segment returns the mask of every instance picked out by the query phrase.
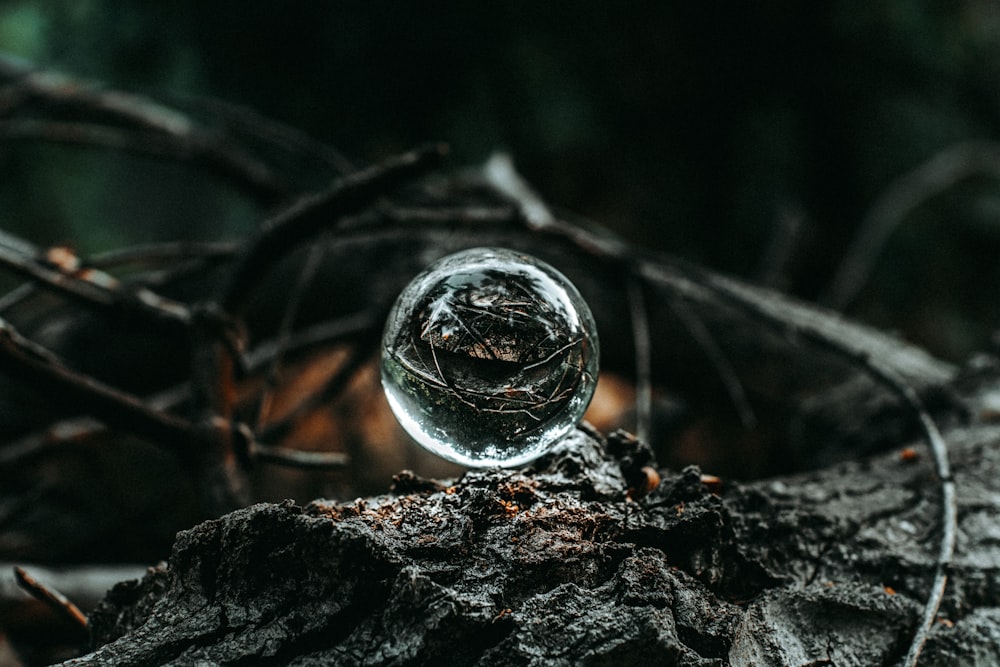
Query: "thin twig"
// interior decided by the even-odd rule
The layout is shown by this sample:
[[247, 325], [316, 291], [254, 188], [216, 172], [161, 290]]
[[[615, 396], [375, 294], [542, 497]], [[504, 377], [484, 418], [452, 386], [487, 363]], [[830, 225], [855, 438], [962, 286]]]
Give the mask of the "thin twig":
[[104, 423], [89, 417], [76, 417], [62, 420], [40, 431], [33, 432], [16, 440], [4, 443], [0, 448], [0, 469], [17, 465], [22, 465], [31, 457], [42, 454], [59, 442], [73, 441], [78, 438], [85, 438], [93, 434], [108, 429]]
[[732, 365], [700, 317], [686, 304], [684, 298], [669, 298], [668, 304], [697, 345], [701, 348], [722, 383], [731, 401], [744, 428], [751, 429], [757, 425], [757, 417], [749, 401], [744, 387]]
[[344, 452], [310, 451], [297, 449], [274, 445], [263, 444], [256, 441], [250, 444], [249, 453], [255, 461], [280, 465], [286, 467], [310, 470], [327, 470], [340, 469], [350, 464], [350, 455]]
[[629, 274], [625, 281], [632, 325], [635, 358], [636, 388], [636, 434], [641, 441], [649, 442], [652, 416], [652, 350], [650, 342], [648, 315], [642, 285], [635, 275]]
[[22, 567], [15, 567], [14, 570], [16, 579], [21, 588], [81, 629], [86, 631], [88, 627], [88, 620], [78, 607], [57, 591], [46, 586], [31, 576]]
[[393, 223], [402, 224], [436, 223], [441, 224], [472, 223], [492, 223], [496, 224], [513, 223], [522, 217], [519, 209], [509, 206], [465, 206], [437, 207], [433, 208], [392, 204], [384, 208], [383, 213], [387, 220]]
[[193, 100], [182, 100], [183, 104], [205, 110], [231, 127], [235, 127], [257, 140], [266, 139], [270, 145], [277, 146], [298, 156], [307, 156], [313, 158], [341, 174], [349, 173], [355, 170], [355, 165], [339, 151], [294, 127], [285, 125], [263, 115], [248, 107], [217, 98], [200, 97]]
[[230, 281], [219, 303], [225, 311], [235, 315], [240, 314], [251, 291], [261, 279], [269, 266], [319, 231], [332, 226], [341, 218], [361, 210], [390, 191], [438, 166], [448, 150], [442, 145], [435, 145], [392, 157], [371, 167], [351, 174], [337, 181], [331, 188], [303, 198], [265, 222], [255, 239], [250, 242], [231, 275]]
[[53, 259], [55, 253], [44, 253], [27, 242], [8, 233], [0, 231], [0, 265], [23, 277], [27, 278], [46, 288], [74, 299], [81, 303], [107, 311], [127, 312], [155, 321], [186, 328], [190, 322], [190, 313], [185, 305], [161, 296], [142, 286], [125, 286], [113, 276], [100, 270], [81, 267], [78, 260], [67, 251], [58, 252], [58, 259]]
[[487, 181], [503, 194], [518, 204], [525, 220], [532, 229], [542, 229], [552, 225], [555, 219], [548, 207], [516, 169], [510, 155], [502, 152], [492, 154], [483, 167], [483, 173]]
[[50, 352], [26, 339], [4, 320], [0, 318], [0, 367], [15, 378], [54, 397], [59, 397], [62, 404], [73, 406], [82, 413], [88, 413], [109, 424], [148, 438], [153, 442], [184, 453], [194, 444], [195, 436], [189, 423], [179, 417], [152, 409], [137, 397], [109, 386], [67, 367]]
[[183, 135], [191, 131], [193, 123], [187, 116], [176, 110], [160, 104], [149, 98], [130, 93], [106, 89], [95, 83], [76, 79], [60, 73], [37, 69], [27, 61], [0, 54], [0, 77], [12, 79], [24, 93], [22, 100], [42, 98], [49, 102], [70, 106], [89, 108], [102, 111], [110, 117], [148, 129], [176, 135]]
[[911, 171], [896, 179], [877, 200], [865, 216], [854, 239], [821, 302], [839, 310], [844, 310], [854, 301], [873, 269], [877, 258], [891, 234], [906, 218], [927, 201], [952, 187], [958, 182], [979, 174], [987, 175], [1000, 180], [1000, 145], [989, 143], [973, 143], [963, 142], [944, 149]]
[[266, 442], [282, 441], [292, 429], [297, 421], [303, 416], [325, 404], [338, 395], [370, 357], [371, 345], [360, 343], [350, 350], [348, 358], [344, 362], [319, 390], [306, 397], [280, 419], [264, 425], [258, 433], [258, 440]]
[[186, 242], [182, 241], [133, 246], [106, 252], [91, 256], [85, 263], [89, 266], [104, 269], [129, 265], [149, 265], [150, 267], [163, 264], [162, 268], [144, 268], [141, 273], [128, 279], [128, 284], [138, 284], [148, 289], [168, 286], [183, 278], [192, 274], [202, 274], [214, 265], [231, 260], [242, 247], [242, 243], [233, 241], [207, 242]]
[[[180, 241], [130, 246], [93, 255], [81, 264], [92, 268], [104, 270], [131, 264], [157, 264], [165, 261], [174, 262], [179, 259], [189, 259], [195, 263], [217, 261], [232, 257], [241, 244], [234, 242], [194, 242]], [[36, 282], [26, 282], [0, 297], [0, 316], [32, 296], [39, 289]], [[154, 276], [146, 272], [142, 277], [141, 284], [148, 286], [164, 279], [165, 275]], [[0, 231], [0, 246], [9, 243], [16, 243], [20, 240], [7, 233]], [[23, 241], [16, 249], [23, 254], [37, 252], [33, 245]], [[166, 273], [170, 276], [177, 276], [181, 269], [175, 266]]]
[[266, 203], [277, 201], [289, 195], [290, 187], [277, 177], [268, 166], [220, 140], [189, 133], [180, 135], [159, 133], [151, 130], [133, 130], [91, 123], [34, 119], [0, 120], [0, 141], [36, 141], [99, 148], [124, 153], [190, 162], [212, 169], [255, 195]]
[[318, 346], [325, 346], [351, 338], [358, 338], [362, 333], [374, 331], [381, 324], [375, 313], [363, 311], [301, 329], [293, 333], [283, 346], [275, 339], [265, 341], [254, 347], [244, 356], [243, 365], [250, 371], [256, 371], [272, 361], [278, 355], [287, 356], [294, 353], [299, 353]]
[[212, 516], [220, 516], [249, 502], [249, 484], [241, 465], [244, 461], [246, 438], [233, 427], [237, 391], [235, 367], [245, 339], [241, 331], [242, 321], [219, 309], [215, 303], [207, 302], [194, 307], [191, 331], [190, 377], [191, 397], [189, 413], [201, 437], [202, 446], [197, 453], [194, 470], [203, 495], [202, 506]]
[[98, 84], [35, 68], [24, 61], [0, 54], [0, 76], [12, 80], [2, 105], [8, 113], [13, 108], [41, 98], [50, 107], [101, 113], [102, 121], [120, 124], [126, 131], [133, 127], [136, 131], [123, 133], [110, 124], [90, 125], [73, 122], [47, 121], [10, 121], [5, 130], [8, 138], [33, 138], [105, 146], [119, 150], [146, 152], [186, 159], [206, 164], [233, 180], [267, 202], [274, 202], [288, 195], [289, 190], [266, 165], [220, 137], [205, 133], [184, 113], [147, 97], [106, 88]]
[[306, 260], [299, 273], [298, 279], [292, 291], [288, 296], [276, 340], [277, 348], [266, 375], [254, 424], [254, 429], [268, 415], [274, 390], [279, 382], [284, 353], [293, 333], [293, 325], [304, 295], [313, 282], [326, 250], [325, 245], [321, 242], [311, 246]]
[[37, 291], [35, 284], [29, 282], [22, 284], [0, 297], [0, 316], [24, 301]]
[[[32, 574], [34, 578], [44, 580], [50, 586], [58, 590], [84, 608], [92, 608], [105, 598], [109, 589], [119, 582], [140, 578], [149, 570], [148, 566], [137, 564], [110, 564], [54, 565], [22, 564], [23, 568]], [[0, 608], [9, 608], [19, 600], [24, 601], [24, 595], [14, 572], [15, 563], [0, 561]]]
[[192, 241], [175, 241], [129, 246], [99, 253], [89, 257], [86, 264], [93, 267], [103, 269], [138, 264], [156, 264], [186, 259], [218, 260], [231, 258], [238, 250], [242, 243], [231, 241], [197, 242]]

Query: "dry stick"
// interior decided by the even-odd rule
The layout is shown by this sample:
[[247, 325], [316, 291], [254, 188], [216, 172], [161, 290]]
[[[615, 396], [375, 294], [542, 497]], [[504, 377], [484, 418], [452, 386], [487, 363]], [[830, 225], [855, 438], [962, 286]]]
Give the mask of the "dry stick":
[[[86, 266], [104, 270], [131, 264], [152, 264], [181, 259], [188, 259], [201, 265], [207, 262], [217, 261], [232, 257], [239, 247], [238, 242], [191, 242], [181, 241], [131, 246], [100, 253], [92, 256], [83, 263]], [[37, 283], [27, 282], [0, 297], [0, 315], [31, 296], [37, 291]], [[141, 279], [142, 286], [147, 287], [156, 281], [146, 274]], [[10, 234], [0, 231], [0, 246], [11, 239]], [[178, 271], [175, 267], [169, 271], [170, 276], [176, 275]], [[21, 246], [23, 254], [25, 246]]]
[[329, 189], [304, 197], [265, 222], [255, 237], [247, 243], [231, 272], [228, 283], [216, 304], [210, 303], [201, 307], [192, 332], [192, 389], [193, 407], [198, 416], [199, 430], [205, 434], [208, 445], [201, 454], [203, 461], [198, 470], [203, 479], [202, 488], [207, 494], [209, 512], [223, 511], [245, 499], [245, 476], [239, 465], [238, 446], [248, 438], [231, 427], [235, 403], [235, 355], [215, 329], [220, 323], [239, 326], [252, 291], [275, 262], [316, 234], [334, 225], [342, 218], [360, 211], [388, 192], [439, 165], [447, 151], [443, 145], [436, 145], [389, 158], [383, 162], [340, 179]]
[[636, 367], [636, 434], [643, 442], [649, 442], [652, 413], [652, 356], [647, 309], [642, 285], [634, 274], [629, 273], [626, 279], [626, 286], [632, 324]]
[[[109, 590], [118, 583], [126, 580], [142, 578], [151, 568], [142, 564], [125, 564], [41, 565], [34, 563], [21, 563], [22, 567], [32, 574], [33, 578], [45, 581], [47, 585], [58, 590], [84, 608], [93, 608], [106, 597]], [[25, 602], [23, 592], [19, 585], [14, 570], [16, 563], [0, 561], [0, 608], [10, 609], [14, 605]]]
[[545, 203], [520, 174], [516, 169], [509, 154], [502, 152], [492, 154], [483, 166], [482, 170], [484, 178], [501, 193], [519, 205], [522, 214], [529, 227], [540, 229], [546, 228], [555, 222], [555, 218]]
[[[36, 432], [0, 448], [0, 469], [23, 464], [26, 459], [44, 453], [49, 448], [61, 442], [66, 442], [78, 438], [87, 438], [107, 430], [108, 426], [104, 423], [88, 417], [79, 417], [62, 421], [42, 432]], [[252, 434], [244, 432], [247, 437], [247, 451], [253, 459], [287, 467], [302, 469], [311, 468], [325, 470], [340, 468], [348, 464], [350, 460], [349, 455], [341, 452], [307, 451], [264, 443], [253, 439]], [[163, 447], [163, 441], [153, 442]], [[30, 502], [24, 506], [30, 510]], [[242, 431], [241, 426], [235, 427]]]
[[3, 295], [0, 299], [0, 316], [12, 308], [21, 303], [35, 293], [37, 287], [32, 283], [23, 283], [16, 288]]
[[748, 399], [745, 389], [736, 372], [712, 334], [698, 315], [681, 298], [671, 298], [667, 303], [697, 345], [702, 350], [721, 381], [725, 390], [731, 401], [744, 428], [751, 429], [757, 425], [757, 417]]
[[0, 265], [23, 277], [33, 280], [39, 285], [90, 306], [103, 310], [135, 314], [145, 319], [186, 328], [190, 322], [190, 313], [185, 305], [160, 296], [145, 287], [127, 288], [111, 275], [95, 269], [80, 269], [74, 257], [69, 265], [40, 261], [44, 253], [23, 240], [5, 232], [0, 232]]
[[90, 257], [86, 265], [98, 268], [129, 265], [153, 265], [168, 263], [165, 267], [157, 269], [146, 268], [137, 276], [129, 279], [129, 283], [138, 284], [148, 289], [169, 285], [189, 275], [206, 271], [214, 265], [228, 260], [235, 256], [241, 246], [240, 242], [232, 241], [210, 242], [188, 242], [180, 241], [127, 247], [98, 254]]
[[73, 111], [100, 112], [103, 117], [128, 127], [136, 127], [146, 132], [137, 133], [134, 140], [124, 140], [109, 134], [114, 128], [102, 125], [58, 124], [49, 129], [50, 137], [29, 125], [14, 125], [8, 131], [12, 139], [20, 135], [98, 145], [106, 144], [113, 148], [146, 152], [152, 147], [159, 149], [160, 154], [203, 162], [246, 188], [265, 201], [272, 202], [288, 195], [288, 186], [278, 180], [270, 168], [219, 137], [206, 134], [186, 114], [143, 96], [105, 88], [93, 82], [79, 80], [57, 73], [39, 70], [21, 60], [0, 55], [0, 76], [15, 81], [5, 91], [5, 107], [21, 105], [36, 99], [44, 100], [49, 107], [67, 108]]
[[274, 445], [266, 445], [255, 441], [249, 446], [249, 451], [254, 460], [279, 465], [286, 467], [307, 470], [331, 470], [340, 469], [350, 464], [350, 455], [343, 452], [315, 451], [303, 450]]
[[290, 251], [322, 230], [335, 225], [341, 218], [359, 212], [387, 193], [440, 165], [447, 151], [446, 146], [438, 144], [399, 155], [340, 179], [329, 189], [304, 197], [264, 223], [255, 238], [249, 243], [232, 272], [229, 283], [220, 300], [220, 304], [225, 312], [240, 318], [252, 290], [263, 277], [268, 268]]
[[245, 132], [255, 139], [265, 138], [272, 146], [276, 146], [296, 155], [312, 157], [340, 173], [345, 174], [356, 170], [355, 165], [336, 149], [315, 139], [297, 128], [283, 124], [262, 115], [254, 109], [228, 101], [210, 97], [199, 97], [192, 100], [181, 100], [181, 104], [186, 104], [205, 110], [231, 127], [236, 127]]
[[287, 300], [276, 341], [277, 348], [267, 372], [253, 428], [256, 429], [259, 424], [269, 413], [274, 390], [279, 382], [285, 347], [291, 338], [293, 325], [305, 293], [314, 280], [325, 252], [325, 245], [321, 242], [310, 248], [306, 261], [300, 271], [296, 284]]
[[372, 346], [358, 343], [350, 352], [348, 357], [343, 364], [324, 384], [320, 390], [306, 397], [293, 408], [282, 418], [264, 426], [257, 439], [265, 441], [280, 441], [289, 433], [298, 419], [309, 412], [316, 409], [338, 395], [370, 357]]
[[14, 377], [59, 399], [62, 404], [71, 405], [83, 412], [88, 413], [109, 424], [142, 436], [182, 454], [188, 453], [195, 440], [191, 425], [179, 417], [153, 409], [137, 397], [109, 386], [67, 367], [47, 350], [27, 340], [5, 321], [0, 318], [0, 367]]
[[115, 305], [115, 297], [108, 289], [106, 285], [100, 285], [92, 281], [79, 279], [70, 272], [62, 270], [54, 264], [44, 264], [38, 259], [44, 253], [25, 241], [6, 232], [0, 230], [0, 265], [23, 277], [30, 279], [47, 287], [52, 290], [81, 302], [104, 308], [109, 308]]
[[[0, 448], [0, 467], [16, 465], [58, 443], [86, 437], [108, 428], [105, 423], [88, 417], [77, 417], [63, 420], [41, 431], [37, 431]], [[380, 324], [378, 317], [368, 312], [360, 312], [303, 329], [294, 333], [285, 345], [283, 353], [286, 356], [303, 353], [317, 346], [334, 344], [375, 330]], [[299, 468], [305, 467], [304, 460], [321, 468], [330, 468], [346, 464], [346, 455], [338, 452], [306, 452], [307, 457], [299, 456], [299, 451], [261, 442], [250, 437], [248, 441], [249, 453], [271, 463]], [[145, 399], [145, 405], [155, 413], [168, 413], [177, 409], [190, 398], [189, 386], [179, 385]], [[277, 341], [265, 341], [246, 355], [244, 363], [249, 372], [256, 372], [269, 363], [280, 350]], [[125, 425], [110, 423], [126, 430]]]
[[710, 286], [719, 294], [737, 306], [774, 326], [784, 327], [793, 333], [857, 364], [871, 376], [895, 394], [913, 413], [917, 419], [931, 452], [941, 489], [941, 540], [936, 558], [935, 575], [924, 609], [921, 620], [912, 640], [904, 663], [905, 667], [915, 667], [934, 621], [944, 595], [957, 538], [957, 503], [955, 485], [951, 472], [946, 441], [913, 387], [892, 369], [882, 364], [868, 353], [851, 348], [814, 327], [782, 321], [769, 311], [746, 299], [724, 281], [711, 278]]
[[244, 356], [243, 365], [250, 371], [258, 370], [270, 362], [279, 354], [286, 356], [295, 353], [300, 353], [314, 347], [333, 344], [349, 338], [358, 338], [362, 334], [376, 330], [381, 324], [377, 315], [369, 311], [363, 311], [313, 325], [293, 332], [289, 339], [281, 346], [277, 340], [263, 341]]
[[102, 252], [88, 258], [87, 265], [103, 269], [138, 264], [156, 264], [166, 261], [195, 258], [205, 260], [219, 260], [232, 257], [240, 247], [241, 243], [232, 241], [197, 242], [191, 241], [168, 242], [134, 245]]
[[122, 153], [184, 161], [211, 169], [266, 203], [272, 203], [287, 196], [291, 189], [263, 163], [218, 139], [202, 136], [196, 133], [166, 134], [148, 130], [132, 130], [92, 123], [35, 119], [0, 120], [0, 141], [36, 141], [107, 149]]
[[853, 302], [870, 274], [878, 256], [893, 231], [914, 211], [931, 198], [942, 193], [960, 181], [979, 174], [987, 175], [1000, 180], [1000, 145], [985, 143], [966, 143], [962, 142], [947, 148], [893, 182], [866, 214], [854, 239], [821, 302], [842, 311]]
[[190, 413], [192, 421], [203, 438], [204, 446], [197, 452], [193, 467], [202, 501], [203, 508], [209, 516], [219, 516], [249, 503], [249, 485], [241, 465], [240, 454], [246, 452], [239, 446], [246, 444], [246, 437], [233, 425], [236, 397], [235, 366], [243, 336], [235, 334], [239, 323], [211, 303], [195, 307], [191, 335], [190, 379], [191, 397]]
[[400, 205], [393, 205], [384, 208], [382, 212], [388, 221], [395, 224], [408, 224], [429, 223], [452, 224], [461, 222], [472, 223], [506, 223], [523, 222], [520, 211], [514, 207], [502, 206], [475, 206], [441, 207], [431, 208]]
[[14, 571], [17, 582], [24, 590], [84, 631], [88, 629], [88, 622], [86, 617], [79, 608], [58, 592], [42, 584], [32, 577], [22, 567], [15, 567]]
[[194, 124], [185, 114], [160, 104], [149, 98], [138, 95], [104, 88], [93, 82], [80, 80], [56, 72], [41, 70], [23, 60], [0, 55], [0, 76], [14, 80], [12, 84], [21, 94], [17, 101], [23, 104], [27, 99], [43, 99], [50, 104], [98, 110], [113, 118], [144, 128], [181, 136], [191, 131]]
[[40, 431], [35, 431], [16, 440], [4, 442], [0, 448], [0, 469], [21, 465], [27, 460], [34, 456], [42, 454], [61, 442], [73, 441], [78, 438], [86, 438], [97, 433], [107, 430], [107, 426], [102, 422], [89, 417], [76, 417], [62, 420]]

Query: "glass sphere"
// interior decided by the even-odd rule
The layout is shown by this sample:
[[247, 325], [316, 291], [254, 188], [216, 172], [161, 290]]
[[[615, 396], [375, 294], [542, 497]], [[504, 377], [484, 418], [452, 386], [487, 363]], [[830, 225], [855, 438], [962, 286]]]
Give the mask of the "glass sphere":
[[387, 320], [382, 347], [382, 383], [392, 411], [405, 430], [422, 446], [446, 459], [468, 466], [518, 466], [539, 456], [580, 421], [591, 399], [597, 381], [599, 349], [596, 328], [591, 312], [574, 286], [553, 267], [529, 255], [501, 248], [476, 248], [450, 255], [429, 266], [402, 291]]

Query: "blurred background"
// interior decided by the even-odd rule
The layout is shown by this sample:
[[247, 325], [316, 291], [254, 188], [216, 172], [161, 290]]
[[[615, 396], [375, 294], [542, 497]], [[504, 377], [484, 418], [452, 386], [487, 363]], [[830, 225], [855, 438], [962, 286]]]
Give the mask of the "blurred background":
[[[218, 98], [239, 103], [321, 138], [361, 164], [430, 139], [449, 142], [456, 164], [479, 163], [499, 148], [510, 152], [523, 175], [548, 202], [600, 222], [643, 248], [662, 250], [809, 299], [844, 307], [849, 314], [901, 334], [946, 359], [959, 360], [987, 345], [1000, 317], [1000, 192], [995, 141], [1000, 130], [1000, 4], [987, 0], [956, 2], [913, 0], [729, 3], [427, 3], [267, 2], [252, 0], [239, 3], [7, 0], [0, 3], [0, 49], [55, 70], [170, 99]], [[244, 233], [261, 219], [254, 204], [180, 168], [151, 161], [138, 169], [101, 151], [31, 144], [0, 151], [0, 225], [44, 244], [70, 241], [84, 253], [160, 238], [217, 238]], [[864, 268], [854, 286], [830, 297], [831, 284], [860, 234]], [[219, 228], [203, 228], [206, 210]]]
[[[241, 2], [84, 0], [0, 0], [0, 52], [46, 70], [143, 94], [206, 118], [234, 102], [330, 144], [355, 165], [366, 165], [429, 140], [449, 143], [452, 166], [483, 164], [495, 151], [507, 151], [525, 179], [551, 206], [606, 226], [644, 251], [666, 253], [833, 308], [901, 336], [954, 363], [993, 346], [1000, 311], [1000, 1], [863, 0], [589, 3], [585, 2], [417, 3], [245, 0]], [[64, 143], [12, 140], [20, 100], [16, 83], [0, 87], [0, 227], [44, 247], [68, 243], [83, 256], [163, 240], [244, 240], [269, 213], [264, 204], [213, 171], [186, 162]], [[40, 446], [0, 448], [0, 561], [63, 563], [155, 562], [168, 554], [176, 532], [204, 518], [189, 474], [171, 454], [127, 436], [97, 432], [43, 439]], [[384, 491], [391, 475], [405, 467], [438, 477], [457, 472], [413, 451], [383, 405], [374, 362], [353, 373], [334, 410], [313, 405], [322, 422], [303, 419], [311, 447], [346, 446], [352, 469], [324, 476], [259, 466], [254, 473], [255, 499], [351, 497]], [[668, 467], [699, 463], [709, 472], [739, 478], [782, 473], [798, 465], [767, 428], [745, 430], [727, 402], [716, 412], [684, 424], [684, 433], [651, 439]], [[189, 367], [129, 330], [69, 317], [62, 354], [83, 370], [141, 395], [171, 386]], [[0, 576], [0, 664], [10, 641], [32, 665], [80, 653], [80, 632], [52, 640], [51, 623], [25, 613], [23, 598], [5, 594]], [[48, 395], [32, 396], [14, 383], [0, 382], [0, 446], [51, 420]], [[291, 368], [283, 400], [292, 407], [351, 364], [347, 350], [335, 348]], [[326, 186], [327, 174], [295, 174], [296, 185], [309, 189]], [[630, 410], [632, 382], [622, 376], [610, 393], [625, 396], [618, 411]], [[55, 337], [60, 310], [30, 333]], [[8, 272], [0, 272], [0, 297], [20, 283]], [[772, 421], [783, 425], [788, 416], [770, 405]], [[47, 97], [27, 110], [45, 117]], [[288, 279], [273, 304], [286, 306]], [[890, 424], [883, 444], [900, 442]], [[754, 406], [767, 418], [766, 399]]]

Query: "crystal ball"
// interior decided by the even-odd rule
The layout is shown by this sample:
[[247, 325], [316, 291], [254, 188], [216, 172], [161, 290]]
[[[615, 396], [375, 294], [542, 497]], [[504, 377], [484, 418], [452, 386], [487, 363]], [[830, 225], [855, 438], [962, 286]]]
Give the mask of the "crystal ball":
[[593, 395], [597, 379], [599, 350], [597, 332], [591, 311], [570, 280], [548, 264], [526, 254], [502, 248], [474, 248], [448, 256], [429, 266], [402, 291], [389, 315], [382, 340], [381, 379], [391, 409], [402, 426], [421, 446], [446, 459], [471, 467], [518, 466], [538, 457], [580, 421]]

